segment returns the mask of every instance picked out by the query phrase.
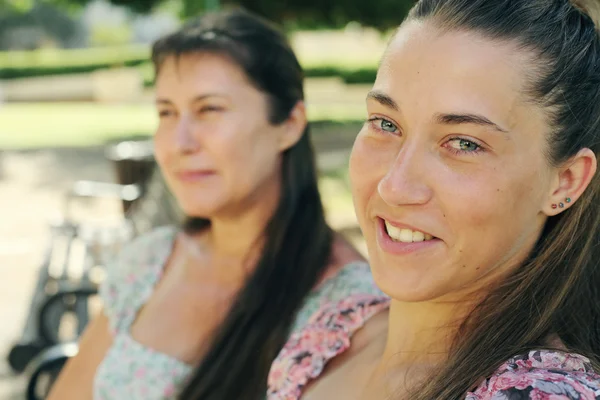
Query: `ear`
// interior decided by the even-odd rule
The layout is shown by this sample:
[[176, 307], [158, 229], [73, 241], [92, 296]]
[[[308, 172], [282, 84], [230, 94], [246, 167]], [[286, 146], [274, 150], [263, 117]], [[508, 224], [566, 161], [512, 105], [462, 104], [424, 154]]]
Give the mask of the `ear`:
[[544, 208], [544, 213], [550, 216], [557, 215], [574, 204], [581, 196], [589, 185], [597, 170], [597, 160], [595, 155], [590, 149], [586, 148], [581, 150], [573, 157], [557, 170], [557, 176], [548, 200], [548, 204]]
[[300, 139], [305, 130], [307, 123], [306, 108], [303, 101], [299, 101], [293, 108], [288, 119], [282, 124], [282, 131], [279, 137], [279, 150], [282, 152], [294, 146]]

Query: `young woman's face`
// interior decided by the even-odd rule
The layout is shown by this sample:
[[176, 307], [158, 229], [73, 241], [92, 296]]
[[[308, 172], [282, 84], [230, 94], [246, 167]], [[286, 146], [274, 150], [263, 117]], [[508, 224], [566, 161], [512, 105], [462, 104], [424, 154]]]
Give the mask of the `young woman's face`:
[[157, 160], [168, 184], [186, 214], [195, 217], [211, 218], [224, 213], [234, 214], [262, 201], [264, 196], [277, 193], [267, 188], [280, 181], [281, 138], [285, 124], [277, 127], [268, 121], [269, 112], [267, 96], [251, 84], [243, 70], [224, 56], [207, 53], [168, 58], [161, 67], [156, 86], [156, 105], [160, 121], [155, 137], [155, 151]]
[[547, 217], [544, 211], [555, 175], [544, 154], [549, 127], [544, 110], [524, 97], [525, 71], [530, 64], [526, 54], [507, 43], [493, 42], [474, 33], [462, 32], [441, 33], [431, 25], [415, 22], [404, 25], [392, 41], [385, 55], [372, 91], [367, 98], [369, 120], [358, 135], [350, 159], [350, 173], [357, 216], [366, 241], [373, 272], [380, 287], [394, 298], [405, 301], [422, 301], [441, 298], [459, 297], [488, 283], [508, 272], [526, 257], [538, 239]]

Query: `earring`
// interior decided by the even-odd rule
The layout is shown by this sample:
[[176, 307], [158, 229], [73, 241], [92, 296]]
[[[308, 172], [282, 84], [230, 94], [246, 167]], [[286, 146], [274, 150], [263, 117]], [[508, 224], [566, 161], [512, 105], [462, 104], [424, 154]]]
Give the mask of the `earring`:
[[[564, 208], [565, 206], [566, 205], [562, 202], [559, 202], [557, 206], [557, 204], [552, 204], [551, 207], [553, 209], [560, 208]], [[566, 203], [571, 203], [571, 201], [572, 201], [570, 197], [567, 197], [565, 200]]]
[[[565, 200], [566, 203], [571, 203], [571, 198], [569, 197], [568, 196]], [[560, 202], [558, 206], [561, 208], [564, 208], [565, 204], [561, 202]]]

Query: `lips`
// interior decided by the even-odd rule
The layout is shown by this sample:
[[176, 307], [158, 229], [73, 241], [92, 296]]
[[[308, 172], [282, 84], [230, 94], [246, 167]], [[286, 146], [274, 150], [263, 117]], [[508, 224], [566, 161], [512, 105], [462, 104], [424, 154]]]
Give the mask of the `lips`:
[[424, 254], [423, 252], [431, 251], [437, 246], [443, 243], [440, 239], [435, 237], [427, 232], [425, 232], [414, 227], [387, 220], [380, 217], [377, 220], [377, 241], [379, 246], [384, 252], [398, 256], [416, 253]]
[[215, 175], [215, 172], [211, 170], [183, 170], [176, 172], [176, 176], [182, 181], [191, 182], [201, 180], [209, 177]]

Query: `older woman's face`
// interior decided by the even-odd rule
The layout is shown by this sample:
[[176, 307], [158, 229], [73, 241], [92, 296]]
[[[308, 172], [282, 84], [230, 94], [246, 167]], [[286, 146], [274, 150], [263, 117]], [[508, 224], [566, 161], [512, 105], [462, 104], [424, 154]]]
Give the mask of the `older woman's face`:
[[481, 287], [509, 271], [526, 257], [539, 237], [546, 219], [543, 209], [548, 206], [548, 196], [556, 176], [544, 155], [549, 127], [543, 109], [524, 98], [525, 72], [529, 64], [526, 53], [518, 51], [511, 44], [492, 42], [474, 33], [460, 32], [441, 33], [426, 23], [409, 23], [401, 28], [389, 47], [367, 102], [369, 120], [358, 135], [350, 160], [350, 173], [357, 216], [366, 240], [374, 276], [382, 289], [397, 300], [420, 301], [458, 296]]
[[285, 124], [275, 126], [268, 121], [269, 110], [268, 97], [251, 83], [241, 68], [224, 56], [207, 53], [182, 56], [178, 59], [170, 57], [163, 63], [156, 85], [156, 105], [160, 120], [155, 137], [155, 149], [156, 157], [167, 182], [185, 213], [189, 216], [211, 218], [221, 215], [236, 215], [260, 203], [271, 203], [272, 199], [264, 199], [278, 194], [272, 188], [278, 186], [280, 179], [280, 164]]

